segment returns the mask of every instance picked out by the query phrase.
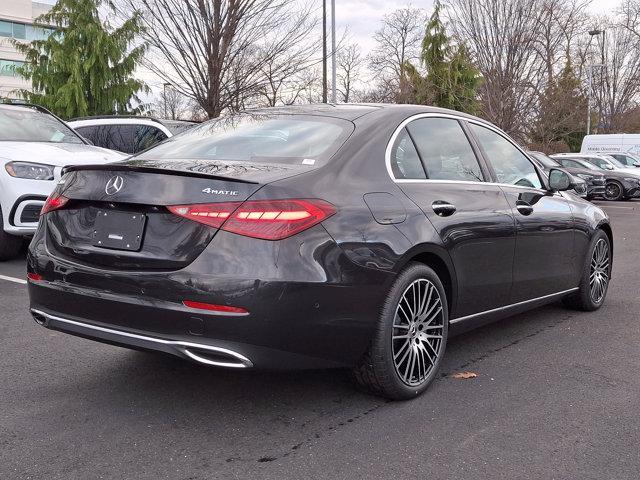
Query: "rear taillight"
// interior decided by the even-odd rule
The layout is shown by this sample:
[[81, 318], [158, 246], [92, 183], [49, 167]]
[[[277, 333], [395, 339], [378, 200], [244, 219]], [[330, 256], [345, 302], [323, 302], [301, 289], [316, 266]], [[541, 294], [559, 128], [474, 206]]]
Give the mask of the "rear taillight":
[[265, 200], [247, 201], [243, 203], [236, 202], [172, 206], [167, 208], [174, 214], [217, 228], [240, 235], [269, 240], [280, 240], [296, 234], [311, 227], [324, 220], [336, 212], [335, 207], [326, 201], [315, 199], [288, 199], [286, 200]]
[[70, 200], [66, 197], [52, 193], [47, 199], [45, 203], [42, 208], [40, 215], [44, 215], [52, 211], [62, 209], [68, 202]]

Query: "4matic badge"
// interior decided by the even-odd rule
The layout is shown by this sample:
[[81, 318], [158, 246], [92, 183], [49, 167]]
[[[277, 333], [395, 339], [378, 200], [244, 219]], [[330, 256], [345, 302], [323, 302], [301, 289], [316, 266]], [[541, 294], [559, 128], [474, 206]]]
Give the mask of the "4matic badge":
[[236, 196], [238, 195], [238, 191], [221, 190], [213, 189], [208, 187], [204, 189], [203, 188], [202, 193], [214, 195], [221, 195]]

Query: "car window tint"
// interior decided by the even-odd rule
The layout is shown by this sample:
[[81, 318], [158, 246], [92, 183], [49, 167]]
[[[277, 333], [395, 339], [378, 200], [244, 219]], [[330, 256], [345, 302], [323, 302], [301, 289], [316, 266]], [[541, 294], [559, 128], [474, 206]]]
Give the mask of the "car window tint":
[[81, 135], [91, 141], [94, 145], [130, 154], [134, 153], [135, 145], [134, 136], [137, 125], [93, 125], [89, 126], [77, 127], [75, 130]]
[[441, 118], [423, 118], [408, 123], [407, 128], [414, 142], [427, 171], [427, 178], [432, 179], [467, 181], [484, 181], [482, 171], [472, 148], [462, 128], [457, 120]]
[[[312, 115], [271, 114], [259, 111], [221, 117], [201, 124], [156, 146], [149, 155], [155, 160], [170, 160], [181, 161], [186, 158], [205, 161], [241, 161], [265, 164], [287, 164], [312, 166], [316, 168], [329, 161], [352, 133], [354, 129], [354, 123], [343, 119]], [[138, 158], [145, 159], [147, 154], [143, 152]]]
[[164, 132], [154, 126], [146, 125], [138, 125], [137, 128], [135, 138], [135, 153], [145, 150], [168, 138]]
[[573, 160], [561, 159], [560, 162], [563, 166], [567, 167], [580, 168], [584, 168], [581, 164]]
[[588, 158], [587, 161], [603, 169], [606, 169], [609, 164], [608, 162], [603, 159], [597, 158]]
[[394, 144], [391, 155], [391, 168], [396, 179], [426, 179], [426, 175], [415, 146], [406, 130], [402, 129]]
[[484, 149], [500, 183], [516, 185], [525, 187], [542, 188], [542, 184], [535, 168], [530, 160], [517, 148], [503, 136], [489, 129], [476, 124], [470, 124], [472, 129], [477, 136], [480, 143]]

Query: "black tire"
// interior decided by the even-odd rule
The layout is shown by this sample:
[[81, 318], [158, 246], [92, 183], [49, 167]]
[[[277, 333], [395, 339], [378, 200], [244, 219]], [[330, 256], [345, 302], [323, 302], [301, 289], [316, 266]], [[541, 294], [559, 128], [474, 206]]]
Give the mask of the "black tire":
[[[437, 375], [444, 355], [448, 334], [448, 309], [446, 295], [442, 283], [435, 272], [424, 264], [412, 263], [398, 275], [385, 300], [370, 347], [353, 371], [354, 376], [358, 384], [370, 392], [394, 400], [402, 400], [414, 398], [424, 392]], [[411, 298], [417, 299], [424, 298], [425, 307], [416, 307], [417, 314], [412, 322], [409, 314]], [[403, 379], [402, 369], [408, 372]], [[403, 364], [402, 359], [408, 355], [407, 361]]]
[[[590, 243], [587, 255], [584, 261], [583, 270], [579, 290], [565, 298], [562, 302], [568, 307], [584, 311], [595, 311], [601, 307], [606, 297], [611, 276], [611, 270], [613, 257], [611, 251], [611, 243], [606, 233], [601, 230], [597, 230]], [[597, 255], [596, 250], [599, 248], [606, 248], [607, 262], [606, 269], [598, 268], [602, 275], [606, 275], [606, 282], [600, 295], [595, 295], [592, 286], [592, 274], [594, 274], [594, 261], [597, 265]]]
[[610, 181], [606, 183], [605, 190], [605, 194], [604, 196], [606, 200], [615, 201], [619, 201], [623, 198], [624, 194], [624, 189], [621, 183], [614, 181]]
[[22, 246], [23, 238], [12, 235], [6, 233], [3, 228], [3, 219], [2, 212], [0, 209], [0, 261], [9, 260], [16, 257], [19, 253]]

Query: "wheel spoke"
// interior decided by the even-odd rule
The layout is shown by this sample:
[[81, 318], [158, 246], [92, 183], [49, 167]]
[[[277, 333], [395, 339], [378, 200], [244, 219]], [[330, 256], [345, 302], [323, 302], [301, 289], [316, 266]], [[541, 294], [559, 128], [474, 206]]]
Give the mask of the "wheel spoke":
[[395, 314], [392, 335], [392, 352], [396, 371], [402, 381], [411, 386], [418, 386], [428, 379], [438, 360], [444, 344], [444, 335], [445, 323], [443, 301], [436, 286], [430, 281], [423, 278], [415, 281], [408, 285], [398, 303]]

